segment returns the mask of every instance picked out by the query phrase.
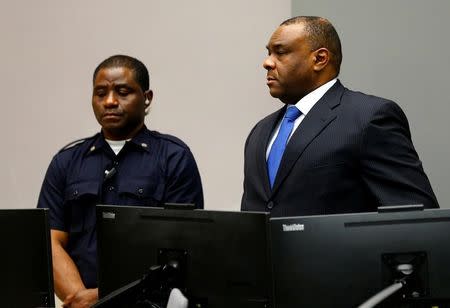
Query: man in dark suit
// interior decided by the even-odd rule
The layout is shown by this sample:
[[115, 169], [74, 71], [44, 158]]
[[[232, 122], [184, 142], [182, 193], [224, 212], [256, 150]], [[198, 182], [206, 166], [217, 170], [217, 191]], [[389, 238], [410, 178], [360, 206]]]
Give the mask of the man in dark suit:
[[352, 91], [344, 87], [337, 78], [342, 58], [341, 45], [337, 32], [329, 21], [323, 18], [301, 16], [286, 20], [273, 33], [267, 46], [268, 56], [262, 65], [267, 71], [267, 83], [271, 94], [286, 105], [260, 121], [251, 131], [245, 144], [244, 188], [241, 209], [245, 211], [268, 211], [274, 216], [287, 216], [376, 211], [378, 206], [422, 204], [429, 208], [438, 207], [437, 201], [412, 142], [407, 118], [398, 105], [389, 100]]

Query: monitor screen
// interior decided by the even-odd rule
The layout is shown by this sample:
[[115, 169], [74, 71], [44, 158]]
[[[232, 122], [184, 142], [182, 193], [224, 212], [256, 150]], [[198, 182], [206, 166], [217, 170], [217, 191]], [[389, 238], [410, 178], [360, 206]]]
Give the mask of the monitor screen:
[[0, 257], [0, 281], [1, 307], [54, 307], [53, 279], [52, 272], [51, 250], [50, 233], [48, 225], [48, 209], [0, 209], [0, 242], [2, 246]]
[[[450, 307], [450, 210], [437, 209], [431, 210], [404, 212], [347, 214], [302, 217], [276, 218], [270, 219], [275, 302], [276, 308], [299, 307], [357, 307], [386, 287], [393, 285], [395, 281], [405, 281], [405, 285], [377, 307]], [[411, 271], [404, 271], [408, 264]]]
[[165, 264], [172, 259], [176, 259], [180, 267], [182, 285], [180, 288], [190, 302], [190, 306], [202, 308], [243, 307], [270, 307], [272, 288], [271, 272], [267, 237], [268, 231], [268, 214], [197, 210], [174, 210], [143, 207], [115, 206], [97, 206], [97, 221], [99, 280], [99, 293], [101, 298], [111, 292], [140, 278], [152, 266]]

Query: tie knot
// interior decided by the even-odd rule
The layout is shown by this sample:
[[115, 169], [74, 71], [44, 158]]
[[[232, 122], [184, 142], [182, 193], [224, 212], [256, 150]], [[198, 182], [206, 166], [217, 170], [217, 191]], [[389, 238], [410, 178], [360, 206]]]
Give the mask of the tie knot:
[[288, 119], [289, 120], [294, 121], [301, 115], [301, 111], [295, 106], [289, 106], [287, 109], [286, 113], [284, 117]]

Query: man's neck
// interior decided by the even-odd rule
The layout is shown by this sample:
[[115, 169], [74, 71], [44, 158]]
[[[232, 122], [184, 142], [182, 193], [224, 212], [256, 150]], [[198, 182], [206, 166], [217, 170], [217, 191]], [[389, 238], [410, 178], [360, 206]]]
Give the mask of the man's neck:
[[105, 139], [116, 141], [127, 140], [131, 139], [139, 133], [144, 126], [144, 123], [143, 123], [126, 133], [123, 129], [111, 130], [102, 129], [102, 133]]

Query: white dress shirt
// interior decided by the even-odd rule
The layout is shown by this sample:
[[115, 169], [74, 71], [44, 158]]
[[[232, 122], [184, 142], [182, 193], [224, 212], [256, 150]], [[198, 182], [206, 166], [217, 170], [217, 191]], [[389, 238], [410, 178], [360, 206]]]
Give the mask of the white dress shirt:
[[[297, 102], [295, 105], [301, 112], [302, 114], [294, 121], [294, 125], [291, 133], [288, 138], [289, 143], [290, 138], [302, 121], [307, 114], [312, 108], [323, 96], [336, 82], [338, 80], [335, 78], [309, 93]], [[277, 125], [271, 136], [270, 141], [266, 150], [266, 160], [267, 160], [272, 146], [278, 134], [282, 120], [283, 120], [284, 116]], [[288, 104], [287, 108], [288, 107], [293, 105]]]

